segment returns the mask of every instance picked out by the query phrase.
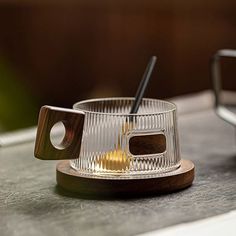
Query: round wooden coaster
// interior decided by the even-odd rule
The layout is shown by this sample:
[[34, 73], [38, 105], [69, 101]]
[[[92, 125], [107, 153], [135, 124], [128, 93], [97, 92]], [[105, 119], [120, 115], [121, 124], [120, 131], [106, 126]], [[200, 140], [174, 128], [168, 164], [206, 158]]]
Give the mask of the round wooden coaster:
[[194, 165], [191, 161], [187, 160], [182, 160], [179, 168], [173, 171], [169, 172], [157, 177], [146, 178], [140, 179], [119, 179], [91, 178], [79, 175], [74, 169], [70, 167], [70, 163], [67, 159], [66, 161], [60, 161], [57, 166], [57, 182], [59, 186], [66, 190], [83, 195], [102, 196], [125, 196], [123, 197], [146, 195], [168, 193], [180, 190], [188, 187], [192, 184], [194, 177]]

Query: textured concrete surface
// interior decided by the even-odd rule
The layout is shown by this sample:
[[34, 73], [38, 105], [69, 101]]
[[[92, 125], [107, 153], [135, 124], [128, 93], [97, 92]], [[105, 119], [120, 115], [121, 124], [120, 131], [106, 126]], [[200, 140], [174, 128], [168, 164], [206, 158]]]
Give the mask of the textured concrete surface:
[[11, 235], [53, 235], [132, 235], [157, 229], [180, 223], [192, 221], [227, 212], [236, 208], [236, 144], [234, 128], [218, 118], [211, 109], [189, 114], [185, 114], [179, 117], [179, 127], [182, 157], [193, 160], [196, 166], [196, 177], [192, 187], [180, 192], [159, 196], [135, 199], [96, 200], [77, 198], [57, 190], [55, 178], [55, 162], [36, 160], [33, 156], [33, 143], [0, 149], [0, 236]]

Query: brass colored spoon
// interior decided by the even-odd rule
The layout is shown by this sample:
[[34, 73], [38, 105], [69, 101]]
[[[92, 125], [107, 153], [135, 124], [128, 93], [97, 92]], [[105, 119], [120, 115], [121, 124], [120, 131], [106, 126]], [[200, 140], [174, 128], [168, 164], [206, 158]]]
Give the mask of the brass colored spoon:
[[[121, 148], [120, 141], [118, 141], [118, 148], [114, 150], [108, 152], [104, 154], [99, 158], [97, 162], [98, 166], [99, 169], [116, 171], [121, 172], [123, 172], [130, 169], [131, 157], [127, 156], [126, 151], [122, 149]], [[137, 113], [146, 89], [152, 73], [156, 62], [156, 56], [152, 56], [147, 66], [143, 76], [136, 93], [134, 102], [131, 108], [130, 114], [136, 114]], [[128, 131], [132, 130], [134, 125], [133, 120], [133, 115], [129, 116], [130, 122], [126, 122], [122, 127], [122, 136], [124, 136]], [[121, 140], [120, 136], [118, 139]]]

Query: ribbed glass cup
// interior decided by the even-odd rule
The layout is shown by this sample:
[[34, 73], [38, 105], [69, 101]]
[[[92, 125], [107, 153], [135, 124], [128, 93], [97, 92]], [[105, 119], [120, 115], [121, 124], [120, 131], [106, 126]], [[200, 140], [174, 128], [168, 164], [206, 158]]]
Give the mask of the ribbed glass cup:
[[[180, 164], [180, 159], [178, 138], [176, 114], [176, 106], [170, 102], [154, 99], [143, 99], [140, 106], [137, 114], [128, 114], [134, 101], [134, 98], [105, 98], [103, 99], [94, 99], [82, 101], [75, 104], [73, 108], [85, 112], [85, 118], [83, 134], [80, 154], [77, 159], [71, 161], [71, 166], [82, 175], [88, 175], [91, 177], [99, 177], [103, 176], [109, 178], [138, 178], [153, 175], [158, 175], [178, 168]], [[132, 155], [129, 151], [128, 135], [135, 133], [144, 132], [147, 134], [162, 132], [166, 138], [166, 150], [162, 153], [147, 155]]]

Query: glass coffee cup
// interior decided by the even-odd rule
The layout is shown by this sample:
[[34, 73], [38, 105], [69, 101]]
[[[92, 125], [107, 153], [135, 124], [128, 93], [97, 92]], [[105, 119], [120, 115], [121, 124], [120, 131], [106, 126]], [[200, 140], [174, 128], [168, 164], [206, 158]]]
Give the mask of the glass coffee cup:
[[[180, 157], [177, 124], [176, 106], [172, 103], [166, 101], [154, 99], [143, 99], [141, 103], [137, 114], [129, 114], [134, 98], [102, 98], [82, 101], [75, 104], [72, 109], [67, 109], [45, 106], [41, 109], [37, 134], [35, 150], [35, 156], [41, 159], [69, 159], [71, 168], [79, 175], [94, 178], [119, 178], [130, 179], [143, 178], [153, 176], [158, 176], [176, 169], [180, 166]], [[58, 145], [53, 145], [50, 136], [51, 129], [55, 124], [60, 121], [64, 124], [66, 132], [63, 141]]]

